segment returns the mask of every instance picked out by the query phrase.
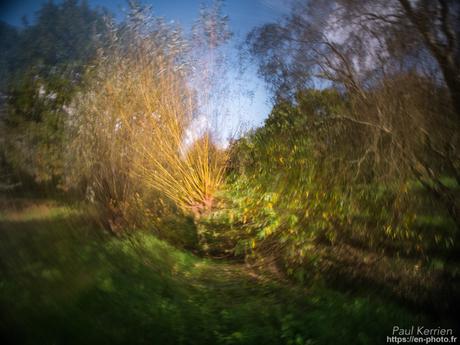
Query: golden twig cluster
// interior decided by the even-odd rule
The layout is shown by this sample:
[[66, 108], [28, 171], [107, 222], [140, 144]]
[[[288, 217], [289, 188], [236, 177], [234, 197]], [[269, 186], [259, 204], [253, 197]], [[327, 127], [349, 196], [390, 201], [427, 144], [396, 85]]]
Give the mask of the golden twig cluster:
[[114, 181], [113, 191], [118, 191], [121, 185], [119, 175], [131, 181], [136, 181], [137, 187], [157, 190], [172, 200], [183, 210], [190, 211], [196, 216], [212, 205], [213, 196], [222, 181], [227, 159], [227, 152], [218, 148], [213, 141], [211, 128], [205, 129], [195, 141], [187, 142], [186, 138], [189, 132], [193, 130], [193, 120], [198, 114], [194, 94], [186, 79], [186, 73], [177, 68], [171, 59], [161, 54], [153, 55], [143, 52], [120, 56], [112, 54], [110, 61], [106, 60], [95, 69], [88, 88], [78, 101], [77, 109], [79, 134], [77, 138], [81, 146], [86, 146], [86, 162], [93, 166], [103, 166], [103, 170], [91, 171], [91, 176], [102, 189], [109, 179]]

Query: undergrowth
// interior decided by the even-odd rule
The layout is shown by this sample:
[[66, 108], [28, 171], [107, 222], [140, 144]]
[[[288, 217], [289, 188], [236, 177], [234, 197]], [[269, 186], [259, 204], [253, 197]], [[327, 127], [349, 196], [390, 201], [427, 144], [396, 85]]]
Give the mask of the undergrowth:
[[200, 258], [192, 254], [174, 248], [144, 230], [118, 239], [105, 234], [77, 210], [55, 205], [41, 206], [13, 211], [2, 211], [0, 227], [1, 246], [0, 255], [1, 270], [0, 291], [0, 332], [3, 343], [50, 344], [285, 344], [370, 344], [382, 342], [395, 325], [410, 325], [422, 319], [388, 301], [367, 295], [356, 296], [342, 293], [319, 286], [306, 289], [282, 282], [266, 273], [257, 273], [245, 265]]

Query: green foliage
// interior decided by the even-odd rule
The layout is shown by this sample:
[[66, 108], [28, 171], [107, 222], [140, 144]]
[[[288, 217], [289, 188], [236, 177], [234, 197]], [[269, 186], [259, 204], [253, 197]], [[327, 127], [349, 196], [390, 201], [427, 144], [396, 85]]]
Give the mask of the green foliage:
[[[64, 124], [67, 117], [71, 100], [81, 82], [81, 74], [85, 65], [95, 56], [98, 40], [103, 41], [107, 31], [103, 24], [102, 13], [98, 10], [91, 10], [85, 2], [68, 0], [58, 4], [51, 2], [44, 4], [38, 13], [36, 23], [27, 26], [22, 30], [15, 31], [3, 25], [0, 32], [0, 39], [8, 48], [0, 58], [9, 69], [2, 72], [2, 90], [7, 96], [2, 134], [6, 137], [4, 155], [8, 165], [13, 168], [13, 174], [30, 177], [40, 183], [46, 183], [54, 187], [61, 181], [64, 167], [63, 155], [65, 144], [64, 139]], [[15, 42], [8, 41], [2, 36], [14, 33], [16, 38]]]
[[0, 45], [2, 48], [0, 52], [0, 92], [3, 93], [7, 90], [8, 81], [11, 71], [14, 67], [15, 62], [15, 58], [17, 55], [17, 44], [19, 35], [18, 30], [14, 27], [0, 20]]
[[327, 89], [322, 91], [306, 90], [298, 93], [294, 102], [279, 102], [274, 108], [264, 126], [235, 142], [232, 147], [231, 170], [224, 198], [226, 207], [214, 212], [213, 218], [224, 224], [228, 224], [228, 234], [236, 244], [235, 254], [252, 254], [263, 257], [274, 257], [283, 264], [286, 272], [303, 281], [316, 275], [315, 271], [323, 269], [321, 247], [349, 244], [375, 252], [421, 257], [427, 259], [434, 256], [449, 257], [456, 249], [455, 241], [456, 231], [455, 224], [442, 207], [436, 204], [424, 188], [417, 188], [413, 181], [396, 179], [383, 180], [373, 173], [370, 165], [360, 174], [349, 167], [349, 160], [357, 155], [348, 147], [340, 145], [340, 136], [349, 129], [341, 122], [330, 121], [335, 117], [345, 113], [349, 106], [347, 99], [336, 91]]
[[103, 16], [108, 14], [100, 10], [90, 9], [86, 1], [66, 0], [59, 4], [51, 2], [45, 3], [37, 13], [36, 23], [27, 26], [21, 31], [18, 43], [18, 53], [15, 71], [21, 73], [25, 69], [35, 66], [39, 69], [38, 73], [44, 77], [53, 73], [54, 69], [63, 65], [74, 64], [74, 72], [81, 72], [84, 65], [94, 57], [99, 43], [104, 41], [108, 32], [104, 23]]
[[277, 104], [263, 127], [234, 143], [232, 150], [233, 158], [232, 163], [233, 168], [226, 191], [226, 198], [229, 208], [215, 215], [225, 217], [231, 228], [241, 229], [237, 235], [238, 244], [235, 250], [237, 254], [254, 252], [282, 257], [289, 266], [302, 264], [312, 259], [310, 251], [318, 241], [334, 242], [347, 220], [346, 216], [349, 212], [344, 190], [331, 184], [327, 177], [323, 176], [324, 170], [321, 166], [322, 160], [312, 138], [308, 132], [315, 117], [330, 116], [341, 106], [345, 106], [339, 94], [328, 90], [323, 92], [312, 91], [305, 97], [300, 95], [297, 108], [286, 102]]
[[36, 182], [48, 182], [57, 183], [63, 172], [63, 164], [64, 126], [66, 115], [65, 106], [70, 103], [70, 98], [76, 87], [72, 84], [68, 71], [56, 71], [45, 79], [38, 77], [36, 69], [32, 68], [16, 81], [10, 91], [11, 95], [7, 108], [8, 112], [5, 121], [6, 148], [5, 153], [7, 161], [17, 170], [34, 178]]

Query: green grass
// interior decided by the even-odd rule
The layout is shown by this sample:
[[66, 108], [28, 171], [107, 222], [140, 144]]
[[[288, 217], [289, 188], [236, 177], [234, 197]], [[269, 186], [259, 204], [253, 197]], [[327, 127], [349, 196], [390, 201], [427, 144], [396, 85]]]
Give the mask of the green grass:
[[118, 238], [103, 234], [98, 227], [77, 210], [54, 205], [41, 205], [16, 211], [2, 211], [0, 218], [0, 343], [29, 344], [377, 344], [384, 343], [394, 325], [402, 326], [416, 324], [421, 321], [401, 307], [375, 297], [350, 295], [320, 287], [305, 289], [251, 270], [242, 264], [204, 259], [174, 248], [146, 232], [139, 232], [128, 237]]

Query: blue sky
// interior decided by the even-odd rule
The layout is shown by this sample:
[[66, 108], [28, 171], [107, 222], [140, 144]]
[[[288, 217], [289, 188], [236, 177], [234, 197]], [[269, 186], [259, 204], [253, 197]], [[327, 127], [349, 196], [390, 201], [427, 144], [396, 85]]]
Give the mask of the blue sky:
[[[254, 68], [249, 67], [241, 79], [237, 72], [236, 65], [230, 72], [230, 84], [233, 88], [226, 105], [231, 119], [230, 123], [242, 122], [248, 127], [260, 125], [269, 113], [271, 107], [264, 83], [257, 75]], [[229, 16], [231, 29], [234, 34], [229, 50], [231, 55], [235, 58], [238, 52], [236, 47], [244, 38], [247, 33], [254, 27], [270, 21], [275, 21], [288, 13], [290, 0], [227, 0], [224, 4], [224, 13]], [[173, 20], [187, 30], [191, 25], [198, 15], [201, 4], [209, 4], [211, 0], [143, 0], [142, 3], [151, 4], [155, 15], [161, 16], [168, 20]], [[18, 0], [14, 1], [4, 1], [0, 3], [0, 19], [14, 25], [21, 26], [21, 19], [25, 14], [30, 22], [33, 22], [34, 14], [46, 0]], [[128, 6], [125, 0], [87, 0], [92, 7], [102, 6], [110, 10], [119, 19], [123, 17], [123, 12]], [[240, 89], [253, 91], [253, 97], [246, 96]], [[53, 1], [57, 4], [61, 1]]]
[[[226, 13], [230, 16], [233, 28], [236, 33], [245, 33], [255, 26], [271, 20], [275, 20], [287, 12], [289, 0], [226, 0], [225, 5]], [[201, 4], [209, 4], [211, 0], [143, 0], [140, 2], [151, 4], [158, 15], [179, 21], [183, 25], [187, 26], [196, 18]], [[21, 16], [26, 15], [31, 19], [36, 11], [48, 0], [8, 0], [0, 2], [0, 19], [8, 22], [14, 25], [21, 25]], [[102, 6], [108, 9], [115, 14], [120, 15], [123, 9], [127, 9], [127, 2], [123, 0], [87, 0], [92, 7]], [[55, 4], [62, 1], [54, 0]]]

